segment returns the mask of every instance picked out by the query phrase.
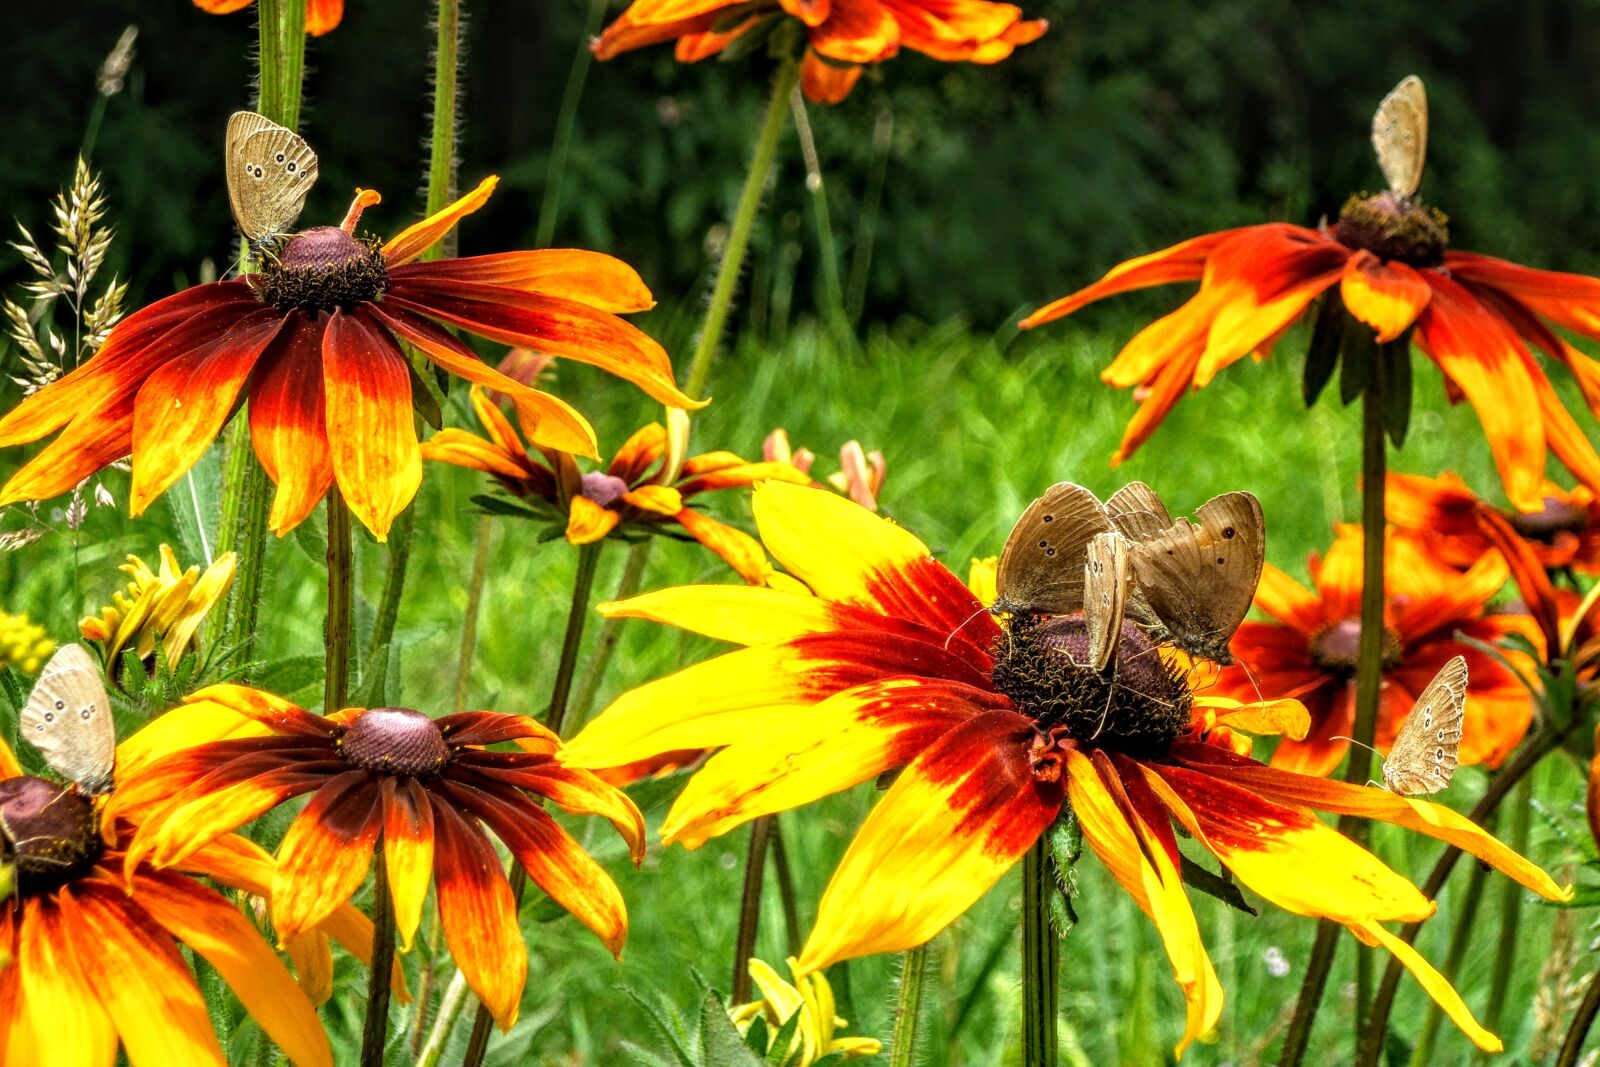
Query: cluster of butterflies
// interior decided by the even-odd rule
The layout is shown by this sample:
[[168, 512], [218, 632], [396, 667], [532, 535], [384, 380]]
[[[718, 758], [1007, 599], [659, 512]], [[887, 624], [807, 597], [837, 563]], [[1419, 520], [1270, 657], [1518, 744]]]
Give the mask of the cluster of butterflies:
[[231, 208], [237, 224], [254, 249], [262, 247], [284, 234], [300, 215], [307, 196], [318, 177], [318, 158], [304, 138], [255, 112], [241, 111], [233, 113], [227, 125], [225, 148], [225, 173]]
[[[1229, 643], [1251, 607], [1264, 565], [1265, 526], [1259, 499], [1247, 491], [1217, 495], [1194, 512], [1198, 523], [1182, 517], [1175, 522], [1157, 493], [1143, 482], [1130, 483], [1102, 503], [1091, 491], [1073, 482], [1054, 484], [1025, 510], [1007, 539], [998, 564], [992, 613], [1026, 617], [1082, 613], [1089, 641], [1090, 666], [1103, 673], [1113, 662], [1126, 618], [1157, 643], [1171, 643], [1189, 655], [1231, 665]], [[1403, 795], [1435, 792], [1447, 786], [1457, 765], [1467, 687], [1467, 661], [1458, 655], [1444, 665], [1416, 701], [1381, 767], [1386, 788]]]

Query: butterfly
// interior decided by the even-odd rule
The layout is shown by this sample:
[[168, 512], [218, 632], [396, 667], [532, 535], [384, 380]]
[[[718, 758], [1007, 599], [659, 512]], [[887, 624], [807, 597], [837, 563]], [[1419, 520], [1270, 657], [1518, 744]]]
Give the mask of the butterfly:
[[94, 796], [109, 792], [113, 788], [115, 749], [115, 726], [110, 704], [98, 667], [82, 646], [70, 643], [57, 651], [46, 664], [20, 715], [22, 733], [43, 756], [50, 768], [77, 784], [82, 793]]
[[307, 195], [318, 177], [317, 155], [300, 136], [257, 113], [239, 110], [229, 118], [225, 144], [225, 168], [231, 209], [240, 229], [253, 246], [283, 234], [301, 213]]
[[1096, 671], [1104, 671], [1114, 655], [1120, 635], [1131, 584], [1127, 541], [1115, 530], [1107, 530], [1092, 538], [1087, 548], [1084, 581], [1084, 617], [1089, 640], [1090, 662]]
[[1114, 495], [1106, 510], [1127, 541], [1138, 602], [1130, 595], [1129, 613], [1137, 619], [1147, 610], [1159, 626], [1151, 639], [1171, 641], [1186, 652], [1225, 665], [1233, 663], [1228, 644], [1252, 604], [1264, 562], [1264, 522], [1259, 502], [1252, 493], [1236, 492], [1217, 496], [1196, 510], [1198, 525], [1185, 518], [1174, 522], [1156, 493], [1138, 482]]
[[1437, 792], [1448, 785], [1457, 765], [1469, 671], [1464, 657], [1457, 655], [1443, 666], [1420, 695], [1394, 740], [1389, 755], [1382, 763], [1382, 774], [1386, 788], [1402, 796]]
[[1402, 80], [1381, 102], [1373, 117], [1372, 142], [1382, 171], [1391, 193], [1401, 201], [1409, 201], [1418, 191], [1424, 168], [1428, 136], [1428, 110], [1425, 86], [1419, 77], [1412, 75]]
[[1002, 551], [996, 574], [996, 598], [990, 610], [996, 614], [1028, 615], [1037, 614], [1064, 615], [1084, 608], [1085, 567], [1089, 543], [1097, 535], [1111, 530], [1111, 524], [1098, 498], [1084, 486], [1062, 481], [1050, 487], [1026, 509], [1013, 528]]

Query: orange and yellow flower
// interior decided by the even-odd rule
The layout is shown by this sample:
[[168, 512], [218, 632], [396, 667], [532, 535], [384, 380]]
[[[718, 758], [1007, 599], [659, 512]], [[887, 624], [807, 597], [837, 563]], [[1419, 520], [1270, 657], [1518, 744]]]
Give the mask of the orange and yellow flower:
[[1551, 900], [1567, 896], [1545, 874], [1447, 807], [1267, 767], [1241, 753], [1249, 732], [1304, 731], [1306, 711], [1293, 701], [1246, 705], [1199, 690], [1158, 656], [1136, 627], [1124, 628], [1114, 683], [1085, 668], [1087, 637], [1081, 616], [1012, 624], [1006, 637], [965, 586], [910, 533], [827, 491], [773, 482], [758, 487], [753, 501], [762, 541], [795, 583], [785, 588], [690, 586], [653, 592], [602, 609], [611, 616], [651, 619], [744, 647], [626, 693], [569, 743], [561, 759], [591, 769], [624, 764], [676, 749], [719, 749], [690, 780], [664, 821], [661, 838], [694, 847], [753, 818], [802, 805], [897, 769], [901, 772], [855, 836], [826, 892], [797, 970], [807, 974], [842, 959], [923, 944], [967, 909], [1039, 839], [1069, 799], [1091, 848], [1159, 928], [1188, 1005], [1181, 1048], [1216, 1025], [1223, 997], [1181, 882], [1175, 825], [1220, 859], [1244, 885], [1293, 913], [1336, 919], [1366, 943], [1389, 947], [1474, 1042], [1497, 1048], [1442, 976], [1381, 924], [1425, 919], [1435, 907], [1407, 881], [1317, 818], [1311, 809], [1376, 818], [1455, 843]]
[[[275, 1044], [299, 1067], [332, 1066], [332, 1052], [311, 1000], [325, 1000], [332, 992], [332, 964], [326, 946], [330, 935], [366, 963], [371, 959], [372, 925], [351, 907], [336, 908], [300, 936], [283, 940], [300, 973], [299, 985], [249, 919], [200, 877], [265, 898], [272, 891], [272, 857], [241, 836], [223, 834], [186, 856], [176, 870], [157, 870], [128, 856], [134, 827], [122, 818], [103, 818], [91, 799], [59, 784], [24, 774], [11, 749], [0, 741], [0, 831], [9, 855], [14, 894], [0, 904], [0, 1063], [113, 1067], [120, 1047], [134, 1066], [227, 1065], [204, 999], [178, 943], [185, 945], [225, 981]], [[118, 748], [118, 783], [135, 787], [143, 781], [151, 739], [171, 736], [160, 720]]]
[[102, 607], [100, 613], [79, 619], [80, 635], [100, 645], [103, 661], [111, 673], [119, 669], [122, 653], [130, 647], [141, 660], [153, 656], [159, 639], [168, 665], [175, 665], [187, 653], [204, 618], [224, 598], [234, 579], [237, 554], [225, 552], [202, 573], [198, 565], [182, 570], [172, 549], [161, 544], [159, 571], [152, 571], [140, 557], [130, 554], [121, 569], [131, 577], [125, 592], [113, 592], [113, 603]]
[[689, 506], [690, 499], [709, 491], [747, 487], [766, 478], [807, 483], [805, 474], [788, 462], [750, 462], [723, 450], [685, 458], [689, 426], [685, 412], [669, 408], [665, 426], [654, 422], [630, 436], [605, 470], [581, 473], [573, 456], [554, 448], [528, 449], [503, 413], [480, 388], [474, 387], [470, 398], [487, 437], [458, 429], [444, 429], [423, 445], [423, 457], [489, 473], [516, 498], [547, 504], [566, 521], [566, 540], [575, 545], [592, 544], [615, 532], [675, 525], [729, 563], [748, 582], [761, 585], [770, 571], [764, 551], [750, 536]]
[[[586, 772], [561, 766], [552, 758], [560, 743], [555, 735], [527, 716], [478, 710], [435, 719], [404, 708], [347, 709], [323, 718], [268, 693], [230, 684], [201, 690], [161, 720], [190, 746], [155, 762], [135, 787], [119, 789], [113, 803], [143, 811], [129, 859], [160, 869], [185, 862], [212, 841], [295, 796], [312, 794], [279, 845], [271, 899], [273, 922], [281, 937], [290, 937], [318, 925], [361, 889], [380, 841], [400, 942], [409, 949], [432, 880], [446, 943], [462, 975], [504, 1029], [515, 1021], [526, 976], [527, 955], [510, 887], [484, 825], [506, 846], [534, 883], [596, 933], [619, 956], [628, 929], [623, 897], [604, 870], [542, 809], [542, 801], [608, 818], [642, 860], [644, 827], [639, 811], [625, 795]], [[486, 746], [513, 741], [521, 752], [486, 751]]]
[[488, 178], [470, 194], [383, 244], [353, 234], [362, 207], [377, 202], [376, 194], [362, 192], [341, 227], [314, 227], [290, 238], [260, 273], [200, 285], [146, 307], [119, 323], [98, 353], [74, 372], [33, 394], [0, 421], [0, 447], [63, 432], [0, 489], [0, 504], [54, 496], [117, 459], [132, 454], [131, 510], [136, 516], [204, 454], [241, 397], [247, 400], [255, 454], [277, 486], [269, 523], [281, 535], [303, 520], [336, 482], [351, 510], [380, 540], [419, 488], [422, 467], [413, 414], [412, 369], [400, 343], [410, 344], [441, 370], [501, 391], [514, 400], [526, 433], [540, 445], [594, 456], [594, 430], [572, 406], [496, 372], [439, 324], [593, 364], [637, 385], [664, 404], [697, 407], [674, 386], [669, 358], [659, 344], [615, 315], [650, 308], [653, 298], [633, 269], [610, 257], [585, 251], [541, 250], [419, 262], [421, 254], [488, 199], [498, 179]]
[[1563, 364], [1574, 377], [1592, 413], [1600, 413], [1600, 364], [1565, 341], [1555, 327], [1600, 339], [1600, 278], [1537, 270], [1481, 255], [1445, 249], [1443, 227], [1421, 206], [1400, 207], [1388, 193], [1348, 205], [1337, 224], [1316, 229], [1276, 222], [1204, 235], [1118, 265], [1097, 282], [1035, 311], [1020, 324], [1026, 329], [1056, 320], [1106, 296], [1161, 284], [1199, 281], [1200, 291], [1179, 309], [1141, 330], [1100, 376], [1118, 388], [1134, 387], [1139, 404], [1112, 462], [1125, 460], [1147, 439], [1187, 390], [1206, 386], [1218, 372], [1250, 353], [1265, 359], [1281, 336], [1326, 291], [1383, 343], [1410, 337], [1443, 372], [1450, 397], [1467, 399], [1478, 413], [1512, 506], [1527, 513], [1543, 507], [1546, 454], [1551, 451], [1586, 486], [1600, 491], [1600, 457], [1556, 392], [1534, 352]]
[[[324, 35], [338, 26], [343, 14], [344, 0], [306, 0], [306, 28], [308, 33], [317, 36]], [[195, 6], [208, 13], [220, 15], [234, 13], [250, 5], [255, 0], [192, 0]]]
[[[882, 452], [875, 449], [868, 453], [857, 440], [851, 439], [841, 446], [839, 469], [827, 477], [826, 484], [869, 510], [877, 511], [879, 495], [887, 473], [887, 464]], [[809, 474], [816, 457], [808, 448], [793, 449], [785, 430], [779, 428], [772, 431], [763, 441], [763, 458], [769, 462], [789, 463], [803, 473]]]
[[[881, 1042], [872, 1038], [838, 1036], [836, 1031], [848, 1022], [836, 1014], [836, 1001], [830, 984], [822, 973], [796, 974], [796, 961], [792, 957], [786, 962], [795, 977], [794, 985], [784, 980], [772, 966], [757, 958], [750, 958], [747, 970], [761, 998], [730, 1009], [730, 1016], [741, 1035], [747, 1035], [757, 1018], [764, 1020], [768, 1035], [765, 1061], [778, 1067], [809, 1067], [821, 1061], [839, 1062], [878, 1055], [882, 1049]], [[799, 1017], [785, 1049], [776, 1050], [779, 1032], [797, 1013]]]
[[[1512, 672], [1469, 640], [1493, 644], [1512, 632], [1530, 633], [1527, 616], [1492, 614], [1488, 605], [1504, 585], [1509, 571], [1499, 554], [1482, 555], [1464, 574], [1437, 561], [1424, 543], [1403, 534], [1391, 533], [1385, 544], [1385, 620], [1383, 676], [1375, 744], [1385, 752], [1422, 690], [1445, 663], [1458, 654], [1468, 661], [1470, 682], [1459, 754], [1461, 763], [1497, 766], [1520, 742], [1532, 721], [1532, 702]], [[1309, 567], [1314, 588], [1309, 589], [1269, 563], [1264, 568], [1254, 605], [1272, 621], [1245, 621], [1230, 644], [1237, 663], [1221, 671], [1216, 692], [1238, 698], [1256, 695], [1299, 700], [1308, 710], [1312, 724], [1305, 740], [1282, 739], [1271, 757], [1272, 766], [1312, 775], [1329, 775], [1345, 756], [1354, 722], [1356, 663], [1361, 631], [1362, 531], [1354, 525], [1341, 527], [1325, 557], [1311, 559]]]
[[[1482, 509], [1490, 507], [1457, 476], [1446, 471], [1437, 478], [1395, 473], [1387, 477], [1385, 503], [1389, 523], [1423, 540], [1435, 557], [1451, 566], [1466, 569], [1494, 547], [1476, 518]], [[1543, 483], [1543, 508], [1532, 513], [1510, 511], [1505, 515], [1515, 535], [1525, 541], [1546, 570], [1569, 568], [1590, 574], [1600, 573], [1600, 500], [1584, 485], [1568, 491], [1551, 482]]]
[[770, 20], [794, 18], [803, 26], [808, 39], [801, 70], [801, 86], [809, 99], [830, 104], [840, 102], [854, 86], [864, 65], [891, 59], [902, 46], [941, 61], [993, 64], [1006, 59], [1016, 47], [1037, 40], [1049, 26], [1045, 20], [1024, 21], [1020, 7], [988, 0], [756, 0], [635, 0], [592, 44], [595, 56], [604, 60], [637, 48], [673, 40], [679, 62], [695, 62], [717, 54]]

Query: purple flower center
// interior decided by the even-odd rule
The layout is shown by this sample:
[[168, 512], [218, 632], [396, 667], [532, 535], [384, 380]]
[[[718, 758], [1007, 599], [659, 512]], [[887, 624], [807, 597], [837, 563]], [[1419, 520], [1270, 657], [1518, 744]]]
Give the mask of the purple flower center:
[[347, 728], [337, 743], [339, 752], [349, 763], [373, 773], [396, 776], [429, 777], [440, 772], [450, 760], [452, 753], [436, 723], [424, 713], [410, 709], [387, 707], [364, 710]]
[[609, 508], [616, 504], [629, 490], [628, 484], [619, 477], [601, 472], [590, 472], [582, 476], [580, 495], [605, 508]]
[[[1353, 673], [1357, 669], [1362, 628], [1360, 618], [1350, 617], [1328, 625], [1312, 638], [1310, 646], [1310, 657], [1314, 664], [1325, 670], [1346, 674]], [[1400, 665], [1402, 660], [1400, 636], [1386, 625], [1382, 639], [1382, 656], [1383, 670], [1390, 670]]]
[[1566, 501], [1547, 496], [1543, 501], [1543, 506], [1540, 511], [1529, 513], [1510, 513], [1508, 517], [1513, 528], [1525, 538], [1551, 544], [1560, 533], [1580, 533], [1588, 526], [1588, 515], [1586, 510]]
[[388, 287], [387, 265], [376, 238], [359, 238], [338, 227], [314, 227], [289, 237], [279, 247], [276, 255], [264, 255], [260, 274], [252, 276], [263, 300], [282, 310], [298, 309], [309, 313], [351, 308], [380, 299]]
[[1352, 197], [1345, 205], [1333, 232], [1339, 242], [1349, 248], [1367, 250], [1383, 260], [1397, 260], [1415, 267], [1438, 266], [1449, 243], [1445, 215], [1414, 200], [1403, 204], [1387, 191], [1371, 197]]
[[18, 892], [28, 895], [49, 892], [71, 881], [89, 869], [104, 849], [92, 803], [74, 788], [35, 777], [25, 776], [0, 781], [0, 831], [6, 859], [15, 866]]

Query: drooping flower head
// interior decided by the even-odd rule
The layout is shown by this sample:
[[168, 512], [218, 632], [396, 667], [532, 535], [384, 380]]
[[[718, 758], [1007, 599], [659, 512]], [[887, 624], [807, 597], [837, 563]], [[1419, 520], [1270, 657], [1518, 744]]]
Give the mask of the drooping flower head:
[[767, 32], [774, 20], [796, 19], [808, 38], [801, 71], [802, 88], [809, 99], [831, 104], [840, 102], [855, 85], [863, 66], [892, 58], [902, 46], [942, 61], [990, 64], [1006, 59], [1017, 46], [1037, 40], [1048, 28], [1045, 20], [1025, 21], [1018, 6], [986, 0], [756, 0], [636, 0], [593, 42], [593, 51], [600, 60], [649, 45], [676, 40], [676, 58], [682, 62], [694, 62], [718, 54], [743, 37]]
[[[1464, 574], [1437, 561], [1425, 544], [1413, 537], [1391, 533], [1385, 544], [1385, 631], [1383, 641], [1383, 674], [1375, 743], [1385, 753], [1420, 694], [1443, 665], [1458, 654], [1467, 659], [1470, 680], [1459, 757], [1461, 763], [1497, 766], [1520, 743], [1532, 720], [1532, 702], [1514, 674], [1472, 641], [1494, 644], [1509, 634], [1531, 631], [1526, 616], [1494, 614], [1489, 605], [1504, 585], [1509, 571], [1498, 553], [1481, 556]], [[1264, 569], [1254, 603], [1271, 621], [1245, 621], [1231, 641], [1236, 665], [1220, 672], [1216, 692], [1239, 699], [1255, 695], [1296, 699], [1306, 706], [1312, 723], [1304, 740], [1280, 740], [1271, 765], [1311, 775], [1329, 775], [1345, 757], [1354, 723], [1357, 660], [1361, 634], [1362, 530], [1343, 525], [1325, 556], [1310, 560], [1311, 590], [1269, 563]]]
[[[1600, 279], [1534, 269], [1449, 247], [1445, 218], [1419, 200], [1387, 193], [1350, 199], [1335, 222], [1315, 229], [1283, 223], [1248, 226], [1200, 236], [1120, 264], [1095, 283], [1032, 312], [1020, 325], [1028, 329], [1064, 317], [1103, 297], [1156, 285], [1198, 280], [1200, 290], [1180, 308], [1142, 329], [1101, 374], [1102, 382], [1134, 390], [1139, 404], [1112, 462], [1130, 457], [1189, 389], [1206, 386], [1218, 372], [1249, 354], [1267, 358], [1282, 335], [1322, 298], [1307, 364], [1306, 400], [1313, 401], [1335, 369], [1347, 317], [1371, 339], [1364, 349], [1344, 341], [1346, 369], [1341, 388], [1364, 382], [1377, 344], [1385, 360], [1405, 365], [1385, 372], [1395, 378], [1393, 412], [1409, 412], [1409, 350], [1412, 342], [1441, 369], [1450, 399], [1470, 401], [1482, 425], [1513, 508], [1530, 514], [1543, 508], [1546, 454], [1551, 451], [1583, 485], [1600, 492], [1600, 457], [1548, 378], [1537, 353], [1568, 368], [1592, 414], [1600, 414], [1600, 364], [1565, 341], [1558, 330], [1600, 339]], [[1404, 420], [1398, 416], [1388, 427], [1397, 440], [1404, 436]]]
[[609, 615], [651, 619], [744, 647], [624, 694], [567, 745], [562, 762], [589, 768], [622, 765], [677, 749], [719, 749], [692, 777], [662, 824], [662, 838], [693, 847], [755, 817], [799, 806], [898, 769], [899, 775], [863, 824], [831, 880], [797, 969], [808, 974], [841, 959], [921, 945], [965, 911], [1035, 843], [1070, 801], [1092, 850], [1158, 926], [1189, 1008], [1181, 1047], [1214, 1027], [1223, 998], [1181, 883], [1176, 827], [1228, 866], [1240, 883], [1289, 911], [1338, 920], [1365, 942], [1389, 947], [1476, 1043], [1498, 1048], [1441, 975], [1381, 923], [1424, 919], [1434, 908], [1410, 883], [1314, 816], [1312, 808], [1388, 821], [1457, 844], [1550, 899], [1565, 895], [1547, 876], [1465, 819], [1443, 806], [1267, 767], [1244, 754], [1249, 733], [1304, 732], [1306, 711], [1292, 700], [1247, 706], [1196, 688], [1131, 625], [1124, 628], [1111, 680], [1085, 667], [1089, 640], [1081, 616], [1015, 621], [1003, 632], [962, 583], [911, 534], [828, 491], [769, 482], [755, 490], [755, 513], [763, 543], [796, 585], [783, 588], [692, 586], [662, 590], [602, 608]]
[[[135, 1067], [179, 1064], [224, 1067], [228, 1062], [213, 1030], [208, 1007], [179, 943], [212, 966], [275, 1044], [299, 1067], [332, 1066], [332, 1052], [311, 1000], [326, 1000], [332, 991], [327, 935], [367, 963], [371, 960], [372, 926], [349, 906], [329, 912], [308, 936], [282, 938], [300, 974], [299, 985], [249, 919], [201, 878], [263, 897], [270, 894], [274, 867], [268, 854], [242, 837], [221, 834], [171, 870], [158, 870], [128, 857], [134, 827], [122, 818], [103, 818], [94, 801], [71, 787], [25, 774], [10, 748], [0, 741], [0, 831], [13, 884], [0, 906], [0, 1063], [113, 1067], [120, 1048]], [[159, 719], [118, 748], [120, 786], [137, 788], [144, 783], [149, 745], [170, 739], [170, 725]]]
[[606, 255], [574, 250], [541, 250], [419, 262], [421, 254], [488, 199], [498, 179], [488, 178], [470, 194], [385, 243], [353, 232], [362, 210], [378, 198], [363, 190], [341, 227], [316, 227], [291, 236], [256, 274], [203, 284], [151, 305], [122, 321], [92, 360], [33, 395], [0, 420], [0, 446], [27, 443], [60, 429], [60, 435], [0, 489], [0, 504], [54, 496], [117, 459], [132, 454], [131, 510], [136, 516], [201, 457], [242, 397], [248, 400], [252, 444], [277, 489], [269, 524], [280, 535], [303, 521], [336, 481], [351, 510], [380, 540], [419, 488], [422, 466], [414, 424], [412, 368], [399, 343], [410, 343], [439, 369], [511, 396], [526, 434], [539, 445], [594, 456], [595, 436], [587, 421], [566, 402], [499, 374], [439, 324], [593, 364], [637, 385], [662, 403], [700, 407], [675, 387], [668, 357], [660, 345], [615, 315], [652, 306], [651, 295], [632, 268]]
[[553, 517], [564, 521], [566, 539], [574, 545], [592, 544], [614, 533], [627, 536], [674, 525], [721, 557], [746, 581], [760, 585], [771, 571], [764, 550], [746, 534], [699, 511], [689, 503], [704, 492], [746, 487], [767, 478], [804, 483], [810, 480], [796, 466], [781, 462], [748, 462], [731, 452], [719, 451], [685, 457], [689, 420], [681, 409], [668, 409], [666, 426], [654, 422], [631, 435], [605, 469], [584, 473], [570, 453], [525, 445], [508, 419], [481, 389], [473, 387], [471, 402], [487, 437], [455, 428], [439, 431], [423, 447], [423, 457], [485, 472], [519, 500], [545, 506]]
[[121, 569], [131, 577], [125, 592], [112, 593], [113, 604], [103, 606], [99, 614], [87, 616], [79, 621], [80, 634], [87, 640], [98, 643], [109, 673], [115, 671], [124, 651], [131, 648], [141, 660], [154, 656], [156, 643], [160, 639], [168, 664], [176, 664], [187, 652], [207, 614], [225, 597], [234, 577], [238, 555], [226, 552], [202, 572], [197, 564], [183, 570], [170, 546], [161, 544], [159, 572], [153, 572], [143, 560], [131, 554]]
[[[1466, 570], [1494, 546], [1479, 524], [1478, 513], [1491, 506], [1476, 495], [1459, 477], [1446, 471], [1437, 478], [1405, 474], [1388, 475], [1385, 498], [1388, 521], [1422, 540], [1437, 559], [1451, 566]], [[1583, 485], [1569, 491], [1547, 481], [1543, 487], [1543, 507], [1535, 512], [1512, 511], [1505, 514], [1515, 534], [1527, 542], [1546, 570], [1569, 568], [1588, 574], [1600, 573], [1600, 503], [1593, 492]]]
[[[834, 1062], [878, 1055], [882, 1048], [881, 1042], [870, 1038], [837, 1036], [836, 1030], [848, 1022], [836, 1015], [836, 1003], [832, 989], [825, 976], [819, 972], [804, 974], [798, 972], [795, 959], [791, 957], [786, 963], [794, 977], [794, 983], [787, 982], [765, 961], [752, 957], [748, 963], [748, 972], [760, 996], [757, 1000], [730, 1009], [730, 1017], [741, 1034], [747, 1035], [757, 1019], [762, 1019], [769, 1035], [766, 1061], [779, 1067], [807, 1067], [829, 1057], [838, 1057]], [[779, 1031], [798, 1013], [799, 1019], [786, 1048], [774, 1056]]]
[[[185, 747], [156, 762], [136, 787], [119, 789], [115, 802], [145, 811], [129, 857], [159, 869], [182, 863], [217, 838], [295, 796], [312, 794], [278, 846], [271, 915], [281, 937], [311, 928], [350, 899], [363, 885], [380, 839], [401, 945], [409, 949], [432, 880], [446, 943], [468, 983], [504, 1029], [514, 1023], [526, 976], [527, 954], [511, 893], [488, 832], [499, 838], [536, 885], [596, 933], [619, 957], [628, 925], [622, 897], [607, 873], [542, 809], [542, 802], [607, 818], [628, 841], [636, 863], [643, 857], [643, 818], [625, 795], [586, 772], [556, 764], [557, 737], [527, 716], [477, 710], [435, 719], [405, 708], [346, 709], [328, 717], [316, 716], [270, 693], [225, 684], [202, 690], [164, 717]], [[485, 746], [513, 741], [521, 752], [486, 751]]]
[[[338, 26], [343, 14], [344, 0], [306, 0], [306, 31], [315, 36], [324, 35]], [[206, 12], [219, 15], [237, 12], [249, 6], [255, 0], [192, 0], [195, 6]]]

